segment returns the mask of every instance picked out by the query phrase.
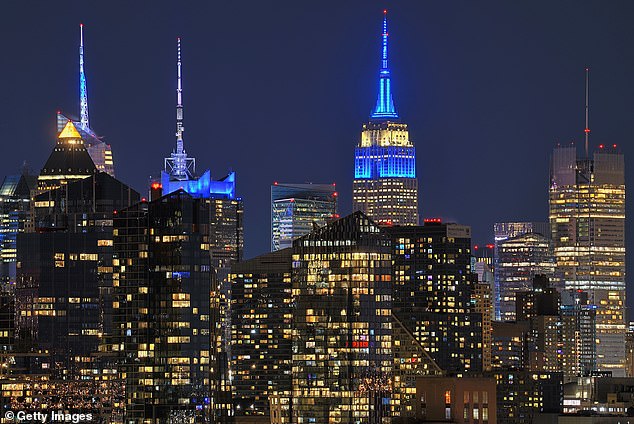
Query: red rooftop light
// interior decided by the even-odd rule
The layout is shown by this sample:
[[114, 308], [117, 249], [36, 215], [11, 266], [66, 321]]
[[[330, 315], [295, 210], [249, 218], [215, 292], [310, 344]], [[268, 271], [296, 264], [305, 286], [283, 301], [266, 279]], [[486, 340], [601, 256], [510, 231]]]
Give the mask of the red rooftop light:
[[425, 218], [424, 221], [424, 223], [440, 223], [442, 222], [441, 218]]
[[156, 182], [154, 182], [153, 184], [152, 182], [151, 188], [155, 190], [162, 188], [162, 185], [160, 183]]
[[603, 143], [602, 145], [601, 143], [599, 146], [600, 149], [603, 149], [604, 147]]

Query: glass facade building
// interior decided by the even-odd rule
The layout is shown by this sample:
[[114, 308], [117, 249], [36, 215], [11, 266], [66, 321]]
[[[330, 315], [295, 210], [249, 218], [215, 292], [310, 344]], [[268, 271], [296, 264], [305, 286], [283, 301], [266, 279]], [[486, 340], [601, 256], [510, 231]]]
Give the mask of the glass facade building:
[[400, 122], [394, 105], [391, 88], [391, 74], [388, 64], [388, 43], [387, 16], [383, 20], [381, 68], [379, 75], [379, 89], [377, 103], [368, 123], [363, 125], [360, 141], [355, 150], [355, 170], [353, 185], [353, 210], [364, 212], [379, 224], [418, 225], [418, 182], [416, 176], [416, 158], [415, 147], [409, 138], [408, 125]]
[[495, 274], [499, 289], [499, 318], [504, 321], [516, 321], [516, 293], [531, 290], [533, 285], [533, 280], [536, 275], [543, 275], [553, 279], [555, 275], [555, 262], [550, 238], [541, 234], [529, 232], [502, 240], [498, 240], [496, 251], [497, 264], [495, 270]]
[[218, 314], [217, 305], [214, 301], [210, 247], [210, 204], [181, 190], [148, 203], [143, 202], [119, 211], [114, 221], [115, 279], [114, 319], [117, 350], [122, 353], [122, 373], [125, 377], [126, 391], [126, 421], [156, 423], [173, 422], [205, 422], [217, 408], [212, 389], [217, 371], [213, 344], [216, 340]]
[[292, 241], [297, 238], [309, 233], [316, 227], [325, 225], [337, 217], [337, 194], [335, 184], [289, 184], [276, 182], [271, 188], [271, 251], [292, 247]]
[[390, 239], [363, 213], [357, 212], [312, 232], [293, 243], [292, 270], [293, 317], [292, 372], [293, 422], [298, 424], [313, 423], [329, 423], [388, 422], [391, 412], [393, 358], [391, 313], [392, 315], [391, 258]]
[[590, 303], [596, 306], [596, 336], [597, 340], [596, 365], [598, 371], [610, 371], [616, 376], [625, 376], [625, 296], [626, 292], [625, 271], [625, 194], [624, 156], [616, 151], [616, 146], [612, 149], [599, 149], [592, 158], [578, 159], [575, 147], [558, 147], [553, 151], [549, 197], [549, 214], [557, 268], [566, 289], [587, 291]]

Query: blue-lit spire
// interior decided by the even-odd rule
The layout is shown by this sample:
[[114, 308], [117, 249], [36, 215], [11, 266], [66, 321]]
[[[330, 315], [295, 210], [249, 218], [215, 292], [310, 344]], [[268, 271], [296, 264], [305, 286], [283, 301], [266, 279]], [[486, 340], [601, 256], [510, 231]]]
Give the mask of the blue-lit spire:
[[387, 15], [387, 10], [384, 10], [384, 14], [382, 38], [382, 56], [379, 80], [379, 87], [377, 103], [371, 118], [399, 118], [395, 108], [392, 96], [391, 87], [391, 80], [390, 71], [388, 63], [388, 38]]
[[82, 129], [88, 132], [89, 126], [88, 103], [86, 83], [86, 79], [84, 71], [83, 36], [83, 24], [80, 24], [80, 40], [79, 57], [80, 79], [79, 83], [80, 99], [80, 121]]

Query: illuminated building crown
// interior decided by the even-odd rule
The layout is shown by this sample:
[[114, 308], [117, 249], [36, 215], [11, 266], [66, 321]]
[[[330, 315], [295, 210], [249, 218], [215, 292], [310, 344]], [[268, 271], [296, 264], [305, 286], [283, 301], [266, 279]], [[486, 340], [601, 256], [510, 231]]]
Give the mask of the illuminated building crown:
[[398, 119], [398, 114], [395, 108], [392, 96], [391, 85], [391, 76], [388, 61], [388, 38], [387, 15], [387, 10], [384, 10], [383, 28], [382, 37], [382, 52], [381, 67], [379, 77], [379, 88], [377, 102], [374, 111], [371, 115], [372, 119], [391, 118]]

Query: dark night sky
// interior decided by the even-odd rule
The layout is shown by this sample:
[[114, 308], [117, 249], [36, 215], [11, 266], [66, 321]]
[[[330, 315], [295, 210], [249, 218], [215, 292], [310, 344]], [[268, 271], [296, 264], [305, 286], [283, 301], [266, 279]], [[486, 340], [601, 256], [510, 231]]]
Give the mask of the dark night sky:
[[[182, 36], [186, 150], [196, 158], [199, 172], [211, 167], [212, 177], [223, 177], [230, 168], [237, 172], [239, 193], [245, 200], [246, 256], [251, 257], [268, 250], [270, 221], [269, 190], [271, 182], [338, 182], [341, 214], [350, 213], [353, 149], [376, 98], [382, 9], [388, 7], [390, 23], [390, 55], [396, 106], [416, 145], [422, 215], [472, 225], [475, 243], [492, 240], [492, 224], [500, 220], [547, 220], [548, 160], [554, 144], [575, 141], [581, 149], [583, 136], [584, 66], [591, 66], [591, 145], [617, 143], [629, 162], [634, 155], [631, 143], [634, 132], [634, 3], [627, 1], [371, 1], [138, 1], [6, 1], [0, 17], [0, 44], [4, 59], [1, 67], [0, 136], [4, 150], [0, 162], [4, 174], [16, 172], [24, 159], [38, 172], [54, 146], [56, 109], [78, 115], [78, 23], [85, 23], [85, 50], [91, 126], [113, 146], [117, 177], [140, 191], [146, 191], [148, 175], [156, 174], [175, 144], [175, 53], [177, 36]], [[632, 172], [627, 173], [627, 184], [634, 188]]]

